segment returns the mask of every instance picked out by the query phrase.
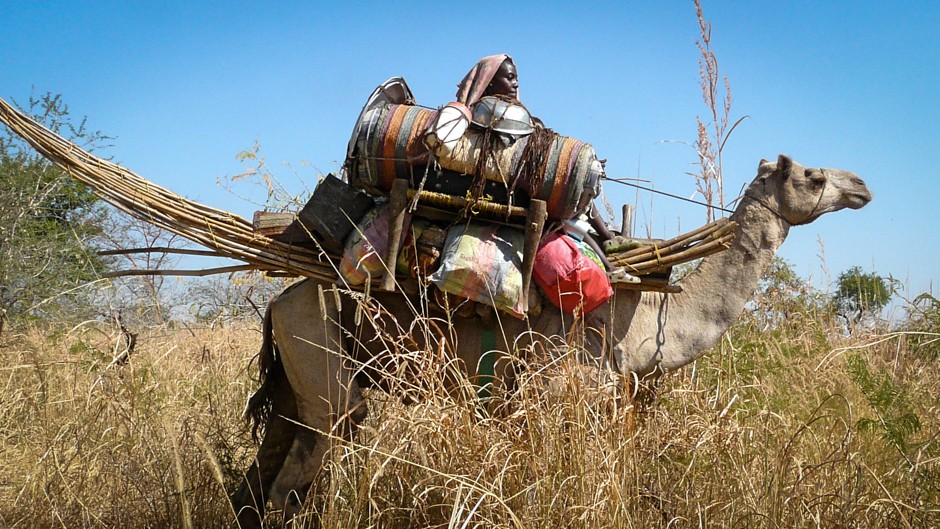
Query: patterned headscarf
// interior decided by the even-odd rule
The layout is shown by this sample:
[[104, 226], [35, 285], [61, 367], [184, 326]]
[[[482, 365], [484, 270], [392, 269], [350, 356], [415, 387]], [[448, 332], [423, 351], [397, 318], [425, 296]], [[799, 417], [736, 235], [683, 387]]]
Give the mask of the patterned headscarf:
[[457, 101], [469, 107], [478, 101], [483, 95], [498, 70], [504, 61], [514, 62], [508, 54], [499, 54], [486, 57], [482, 59], [468, 72], [464, 78], [458, 85], [458, 90], [456, 95]]

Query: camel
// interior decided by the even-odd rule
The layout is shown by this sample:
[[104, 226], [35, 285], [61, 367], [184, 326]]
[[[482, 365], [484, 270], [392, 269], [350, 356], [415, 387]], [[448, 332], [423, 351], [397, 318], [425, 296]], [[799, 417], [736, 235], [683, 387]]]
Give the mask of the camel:
[[[399, 294], [373, 293], [367, 302], [380, 309], [381, 318], [356, 318], [357, 301], [328, 283], [309, 279], [289, 287], [270, 304], [264, 320], [264, 336], [260, 357], [263, 384], [250, 400], [246, 412], [265, 433], [256, 459], [231, 499], [241, 527], [258, 527], [267, 501], [290, 517], [299, 511], [327, 453], [332, 435], [352, 435], [356, 424], [367, 416], [361, 390], [365, 377], [361, 366], [382, 355], [394, 354], [394, 346], [382, 336], [409, 334], [414, 348], [441, 337], [421, 337], [409, 325], [415, 321], [415, 301]], [[674, 294], [620, 290], [606, 304], [584, 316], [581, 325], [596, 331], [584, 333], [584, 347], [598, 366], [624, 374], [651, 377], [688, 365], [719, 342], [722, 336], [740, 316], [758, 281], [792, 226], [808, 224], [827, 212], [864, 207], [873, 197], [861, 178], [850, 172], [838, 169], [806, 168], [781, 154], [776, 162], [760, 161], [757, 177], [750, 184], [731, 217], [737, 224], [731, 248], [703, 259], [694, 271], [679, 281], [683, 292]], [[525, 321], [503, 318], [496, 330], [498, 351], [518, 351], [520, 337], [565, 336], [572, 322], [557, 311], [547, 310]], [[463, 366], [478, 367], [483, 350], [479, 318], [454, 318], [444, 327]]]

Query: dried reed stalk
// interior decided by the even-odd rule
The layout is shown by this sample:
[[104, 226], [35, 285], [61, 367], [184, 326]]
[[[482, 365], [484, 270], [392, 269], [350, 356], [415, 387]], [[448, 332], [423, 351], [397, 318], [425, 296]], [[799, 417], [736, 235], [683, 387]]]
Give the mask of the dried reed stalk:
[[649, 274], [664, 271], [674, 266], [710, 255], [726, 249], [730, 244], [733, 239], [733, 234], [729, 233], [717, 239], [704, 243], [698, 244], [685, 250], [647, 260], [633, 263], [627, 262], [621, 263], [625, 266], [635, 275]]
[[[529, 211], [525, 208], [481, 200], [474, 200], [463, 197], [428, 191], [418, 191], [419, 200], [423, 203], [462, 209], [469, 206], [473, 212], [484, 213], [492, 216], [505, 217], [525, 217]], [[412, 199], [416, 192], [409, 190], [408, 197]]]

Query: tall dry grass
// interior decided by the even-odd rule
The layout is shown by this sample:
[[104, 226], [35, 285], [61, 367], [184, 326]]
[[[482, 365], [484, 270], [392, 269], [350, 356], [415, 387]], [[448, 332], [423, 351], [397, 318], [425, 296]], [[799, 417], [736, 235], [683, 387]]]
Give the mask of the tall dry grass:
[[[656, 401], [634, 414], [617, 392], [600, 390], [592, 372], [571, 358], [528, 357], [516, 392], [480, 401], [472, 384], [458, 376], [457, 391], [446, 392], [441, 381], [452, 367], [437, 350], [414, 360], [421, 371], [423, 401], [405, 406], [394, 395], [370, 392], [371, 414], [353, 443], [336, 442], [332, 464], [317, 482], [300, 522], [338, 528], [487, 527], [940, 527], [940, 470], [937, 466], [940, 371], [933, 356], [921, 354], [902, 334], [845, 338], [824, 314], [811, 310], [792, 312], [770, 328], [758, 318], [744, 318], [706, 358], [658, 383]], [[0, 525], [11, 527], [226, 527], [233, 517], [226, 498], [255, 450], [238, 417], [253, 384], [246, 369], [260, 339], [252, 325], [192, 331], [165, 329], [138, 337], [136, 349], [126, 364], [108, 368], [119, 340], [117, 330], [92, 326], [51, 334], [34, 328], [4, 340], [0, 396]], [[414, 394], [416, 385], [401, 381]]]
[[221, 527], [231, 511], [225, 502], [225, 489], [233, 484], [252, 448], [243, 434], [237, 417], [252, 386], [245, 369], [258, 341], [258, 333], [250, 329], [163, 330], [138, 336], [136, 348], [126, 363], [108, 367], [124, 345], [120, 329], [91, 324], [68, 330], [31, 329], [3, 338], [0, 371], [0, 455], [0, 525], [7, 527]]

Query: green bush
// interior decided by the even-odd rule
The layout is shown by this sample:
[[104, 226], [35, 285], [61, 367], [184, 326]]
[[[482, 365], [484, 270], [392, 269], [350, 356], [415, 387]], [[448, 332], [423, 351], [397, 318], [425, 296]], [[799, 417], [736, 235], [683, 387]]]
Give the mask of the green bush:
[[[4, 128], [7, 134], [0, 136], [0, 188], [4, 196], [0, 204], [0, 333], [5, 322], [26, 318], [47, 318], [52, 316], [73, 321], [87, 314], [88, 286], [108, 264], [95, 253], [94, 242], [101, 233], [102, 219], [108, 215], [102, 204], [87, 187], [73, 180], [63, 171], [42, 157], [11, 132]], [[47, 94], [38, 98], [30, 98], [27, 113], [53, 131], [87, 148], [99, 147], [107, 138], [100, 133], [87, 131], [84, 120], [77, 125], [70, 123], [68, 108], [57, 95]]]

